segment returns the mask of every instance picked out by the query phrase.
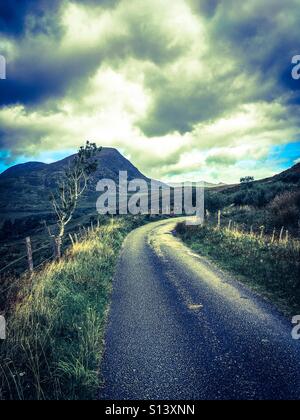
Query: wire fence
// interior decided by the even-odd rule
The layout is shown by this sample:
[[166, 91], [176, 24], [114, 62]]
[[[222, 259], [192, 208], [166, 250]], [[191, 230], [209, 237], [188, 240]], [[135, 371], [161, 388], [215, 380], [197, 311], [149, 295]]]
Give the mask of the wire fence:
[[[0, 269], [0, 275], [7, 273], [9, 273], [9, 269], [15, 266], [22, 261], [27, 261], [27, 268], [23, 271], [24, 275], [27, 271], [32, 272], [37, 270], [47, 263], [56, 258], [55, 253], [55, 245], [54, 238], [49, 238], [49, 242], [45, 243], [45, 242], [36, 249], [33, 248], [33, 240], [37, 239], [37, 237], [27, 237], [24, 241], [24, 247], [27, 252], [9, 263]], [[66, 232], [66, 243], [74, 245], [74, 243], [86, 236], [90, 231], [94, 231], [95, 228], [100, 226], [98, 220], [97, 222], [91, 221], [88, 227], [84, 225], [77, 226], [76, 228]], [[41, 255], [42, 251], [47, 251], [45, 250], [50, 250], [52, 254], [48, 257]], [[40, 258], [38, 259], [38, 254], [40, 254]], [[40, 261], [36, 264], [37, 259], [38, 260]]]
[[[33, 256], [42, 251], [51, 248], [51, 244], [46, 244], [42, 246], [37, 249], [32, 249], [31, 244], [32, 242], [30, 237], [27, 237], [26, 240], [27, 254], [25, 254], [11, 262], [2, 268], [0, 270], [0, 274], [7, 272], [9, 268], [13, 267], [14, 266], [18, 263], [26, 259], [28, 260], [29, 265], [29, 261], [33, 261]], [[51, 256], [51, 257], [46, 260], [48, 260], [53, 259], [54, 255]], [[43, 260], [43, 263], [39, 265], [41, 265], [45, 262]], [[38, 268], [38, 265], [37, 267], [34, 268]]]
[[[21, 284], [28, 281], [32, 278], [32, 274], [37, 271], [48, 262], [53, 261], [54, 257], [53, 248], [50, 239], [48, 243], [43, 242], [39, 247], [36, 243], [34, 250], [32, 247], [32, 241], [30, 237], [27, 237], [23, 243], [23, 245], [19, 244], [24, 250], [24, 254], [10, 262], [0, 269], [0, 313], [9, 310], [11, 304], [17, 300], [17, 294]], [[52, 249], [50, 257], [47, 250]]]
[[208, 224], [216, 227], [219, 229], [224, 229], [228, 232], [232, 232], [232, 233], [248, 235], [254, 238], [260, 239], [264, 241], [269, 242], [272, 244], [277, 243], [282, 245], [291, 246], [296, 248], [300, 248], [300, 243], [298, 235], [292, 235], [288, 228], [284, 226], [278, 227], [268, 228], [264, 225], [261, 225], [255, 228], [254, 226], [247, 223], [242, 224], [237, 222], [226, 215], [222, 214], [222, 210], [219, 210], [216, 217], [209, 213], [211, 212], [206, 211], [205, 220]]

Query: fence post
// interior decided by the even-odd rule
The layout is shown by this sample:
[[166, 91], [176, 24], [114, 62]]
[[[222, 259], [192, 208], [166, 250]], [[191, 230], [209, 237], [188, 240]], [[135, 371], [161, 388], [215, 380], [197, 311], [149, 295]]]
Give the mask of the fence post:
[[229, 232], [231, 230], [232, 220], [229, 220], [228, 228]]
[[206, 209], [206, 219], [207, 223], [209, 223], [210, 217], [210, 213], [208, 209]]
[[275, 239], [276, 232], [276, 228], [274, 228], [273, 231], [271, 242], [272, 243], [274, 243]]
[[261, 226], [260, 230], [261, 228], [261, 231], [260, 238], [263, 239], [265, 230], [265, 226]]
[[290, 242], [289, 241], [289, 232], [290, 231], [286, 230], [286, 243]]
[[283, 237], [284, 229], [284, 227], [282, 227], [280, 232], [279, 241], [281, 242]]
[[31, 241], [30, 237], [26, 237], [26, 242], [27, 254], [29, 270], [31, 274], [32, 274], [34, 270], [33, 261], [33, 257], [32, 250]]
[[220, 230], [221, 224], [221, 210], [219, 210], [218, 213], [218, 227]]

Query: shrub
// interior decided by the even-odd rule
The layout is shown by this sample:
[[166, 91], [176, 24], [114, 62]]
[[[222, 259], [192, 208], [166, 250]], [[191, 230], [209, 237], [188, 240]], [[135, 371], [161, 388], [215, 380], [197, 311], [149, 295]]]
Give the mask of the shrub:
[[270, 204], [269, 209], [270, 212], [275, 225], [278, 227], [283, 226], [297, 226], [300, 219], [300, 192], [290, 192], [290, 191], [276, 196]]
[[222, 209], [232, 203], [229, 201], [231, 201], [230, 196], [225, 195], [221, 192], [216, 192], [206, 191], [205, 194], [205, 205], [207, 210], [214, 213], [221, 209]]

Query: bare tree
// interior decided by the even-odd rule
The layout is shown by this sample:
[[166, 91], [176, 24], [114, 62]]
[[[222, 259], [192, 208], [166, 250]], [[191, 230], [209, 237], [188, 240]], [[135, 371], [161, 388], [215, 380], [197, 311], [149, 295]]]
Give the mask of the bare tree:
[[55, 251], [55, 255], [57, 259], [61, 259], [61, 248], [62, 240], [64, 236], [66, 227], [72, 219], [79, 200], [87, 188], [90, 177], [97, 169], [98, 164], [95, 158], [96, 156], [102, 149], [97, 147], [95, 143], [91, 143], [88, 141], [85, 146], [83, 146], [79, 149], [78, 153], [65, 171], [63, 179], [58, 184], [57, 191], [51, 194], [50, 200], [57, 220], [55, 233], [50, 232], [52, 231], [48, 227], [49, 235], [54, 239]]

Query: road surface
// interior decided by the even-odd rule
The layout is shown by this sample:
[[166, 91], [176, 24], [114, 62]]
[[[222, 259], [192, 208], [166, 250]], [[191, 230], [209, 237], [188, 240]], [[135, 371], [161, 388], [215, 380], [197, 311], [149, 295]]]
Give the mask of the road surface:
[[292, 324], [281, 315], [271, 305], [227, 274], [218, 269], [214, 264], [195, 254], [171, 234], [176, 222], [170, 220], [147, 225], [132, 232], [125, 242], [115, 278], [112, 302], [106, 336], [106, 347], [102, 364], [103, 386], [100, 392], [100, 399], [115, 400], [148, 399], [152, 400], [261, 399], [300, 399], [300, 341], [293, 340], [291, 336]]

